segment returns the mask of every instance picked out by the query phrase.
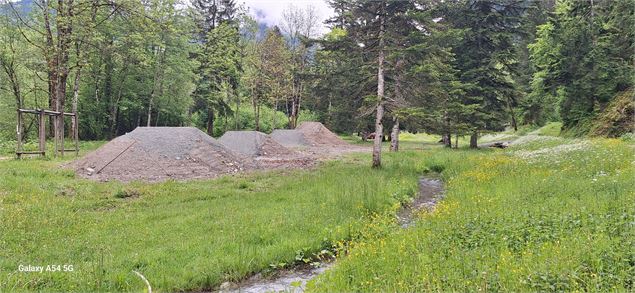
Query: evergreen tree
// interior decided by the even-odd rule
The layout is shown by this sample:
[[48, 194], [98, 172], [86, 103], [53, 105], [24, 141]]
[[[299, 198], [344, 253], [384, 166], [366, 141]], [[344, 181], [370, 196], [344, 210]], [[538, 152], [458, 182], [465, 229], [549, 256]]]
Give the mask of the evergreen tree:
[[482, 0], [459, 1], [449, 4], [448, 9], [443, 21], [449, 21], [454, 28], [463, 30], [462, 40], [453, 50], [456, 57], [456, 67], [460, 72], [460, 80], [465, 86], [464, 104], [469, 106], [472, 110], [467, 116], [472, 133], [469, 147], [477, 147], [478, 132], [487, 131], [497, 131], [503, 129], [509, 117], [514, 115], [510, 108], [516, 89], [511, 76], [516, 57], [513, 40], [520, 27], [520, 18], [524, 11], [525, 7], [521, 1], [508, 0], [495, 2]]
[[549, 22], [539, 27], [539, 36], [535, 43], [531, 45], [532, 58], [538, 69], [532, 82], [532, 95], [537, 96], [557, 97], [560, 101], [560, 113], [565, 130], [571, 130], [573, 134], [585, 134], [589, 129], [592, 118], [607, 105], [616, 93], [633, 85], [634, 67], [632, 63], [635, 34], [633, 27], [635, 23], [635, 8], [630, 1], [623, 0], [609, 1], [562, 1], [557, 4], [555, 13]]
[[[195, 103], [192, 112], [198, 112], [205, 116], [207, 133], [212, 136], [214, 129], [214, 121], [218, 113], [231, 114], [231, 110], [226, 99], [222, 98], [221, 92], [225, 91], [225, 95], [232, 95], [236, 93], [241, 69], [240, 63], [240, 56], [238, 47], [239, 41], [239, 27], [236, 19], [238, 11], [233, 0], [194, 0], [193, 4], [194, 8], [192, 15], [197, 27], [197, 39], [200, 49], [195, 56], [199, 63], [199, 68], [195, 71], [199, 77], [194, 94]], [[230, 87], [223, 87], [224, 83]]]

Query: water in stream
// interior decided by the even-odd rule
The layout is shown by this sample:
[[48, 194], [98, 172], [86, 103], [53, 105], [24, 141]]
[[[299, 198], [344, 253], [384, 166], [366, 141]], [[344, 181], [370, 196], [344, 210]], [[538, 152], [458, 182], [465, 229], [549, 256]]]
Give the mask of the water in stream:
[[[265, 278], [258, 274], [237, 285], [231, 286], [221, 286], [221, 292], [230, 292], [234, 293], [241, 292], [249, 293], [270, 292], [303, 292], [306, 286], [307, 282], [328, 270], [335, 263], [321, 263], [319, 267], [302, 268], [282, 271], [278, 272], [275, 278]], [[402, 228], [407, 228], [415, 224], [415, 216], [418, 211], [425, 209], [431, 209], [435, 206], [436, 202], [442, 198], [444, 190], [441, 179], [422, 177], [419, 180], [419, 194], [410, 205], [404, 207], [397, 213], [398, 222]]]

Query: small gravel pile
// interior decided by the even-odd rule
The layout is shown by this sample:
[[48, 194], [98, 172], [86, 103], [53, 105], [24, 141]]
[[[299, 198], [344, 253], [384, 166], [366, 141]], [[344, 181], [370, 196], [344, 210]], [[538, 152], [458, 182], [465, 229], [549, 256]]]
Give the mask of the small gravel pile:
[[260, 169], [289, 168], [308, 168], [314, 166], [315, 161], [312, 157], [304, 155], [289, 149], [275, 141], [273, 138], [263, 133], [255, 131], [228, 131], [218, 140], [230, 149], [236, 152], [253, 158]]
[[286, 147], [305, 147], [311, 145], [305, 138], [304, 134], [297, 130], [288, 130], [278, 129], [273, 131], [270, 135], [271, 138], [278, 143]]
[[306, 140], [310, 143], [315, 146], [344, 146], [349, 144], [347, 143], [332, 132], [321, 123], [319, 122], [304, 122], [295, 129], [303, 133]]
[[235, 152], [252, 157], [261, 156], [294, 156], [298, 155], [297, 153], [288, 149], [274, 140], [272, 138], [261, 132], [255, 131], [229, 131], [217, 140]]
[[255, 164], [252, 159], [243, 156], [232, 151], [208, 135], [196, 128], [190, 127], [139, 127], [124, 136], [120, 136], [79, 160], [71, 164], [80, 176], [101, 181], [111, 180], [130, 181], [134, 180], [159, 181], [171, 179], [212, 178], [223, 174], [234, 173], [255, 168]]

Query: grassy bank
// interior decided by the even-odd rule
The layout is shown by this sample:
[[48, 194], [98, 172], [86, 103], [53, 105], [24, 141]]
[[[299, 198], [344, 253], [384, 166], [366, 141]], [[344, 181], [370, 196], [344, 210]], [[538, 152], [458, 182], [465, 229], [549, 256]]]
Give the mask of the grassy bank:
[[[386, 169], [371, 171], [367, 155], [352, 157], [345, 161], [328, 163], [316, 170], [260, 173], [202, 181], [149, 184], [137, 183], [126, 185], [117, 182], [99, 183], [76, 178], [72, 172], [59, 167], [62, 160], [0, 160], [0, 291], [33, 290], [56, 291], [142, 291], [146, 284], [131, 271], [139, 271], [150, 281], [154, 289], [160, 291], [198, 290], [213, 288], [227, 280], [234, 280], [274, 267], [282, 267], [295, 261], [297, 256], [309, 255], [342, 240], [352, 238], [369, 215], [394, 210], [398, 205], [398, 201], [414, 194], [419, 171], [413, 161], [417, 154], [386, 157]], [[73, 272], [26, 273], [18, 271], [19, 265], [73, 265]]]
[[448, 193], [434, 212], [422, 215], [416, 227], [379, 236], [374, 239], [350, 244], [350, 254], [339, 261], [337, 266], [315, 281], [313, 291], [353, 292], [357, 291], [408, 292], [453, 291], [469, 292], [482, 291], [631, 291], [635, 289], [635, 159], [633, 146], [618, 140], [568, 140], [551, 137], [533, 138], [523, 144], [503, 151], [431, 150], [423, 164], [441, 169]]

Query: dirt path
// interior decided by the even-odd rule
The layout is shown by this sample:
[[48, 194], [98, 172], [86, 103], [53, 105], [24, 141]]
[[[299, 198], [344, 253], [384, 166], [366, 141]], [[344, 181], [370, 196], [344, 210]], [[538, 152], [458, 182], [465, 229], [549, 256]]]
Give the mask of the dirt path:
[[[228, 283], [224, 283], [221, 287], [220, 292], [243, 293], [274, 292], [304, 292], [307, 282], [330, 269], [334, 265], [333, 261], [328, 263], [321, 263], [319, 267], [305, 267], [281, 271], [277, 272], [275, 278], [264, 278], [260, 273], [237, 285]], [[443, 184], [441, 179], [421, 177], [419, 180], [419, 194], [410, 205], [404, 207], [397, 213], [398, 222], [402, 228], [408, 228], [415, 224], [416, 220], [416, 214], [422, 210], [431, 210], [439, 200], [443, 198], [444, 192]]]

